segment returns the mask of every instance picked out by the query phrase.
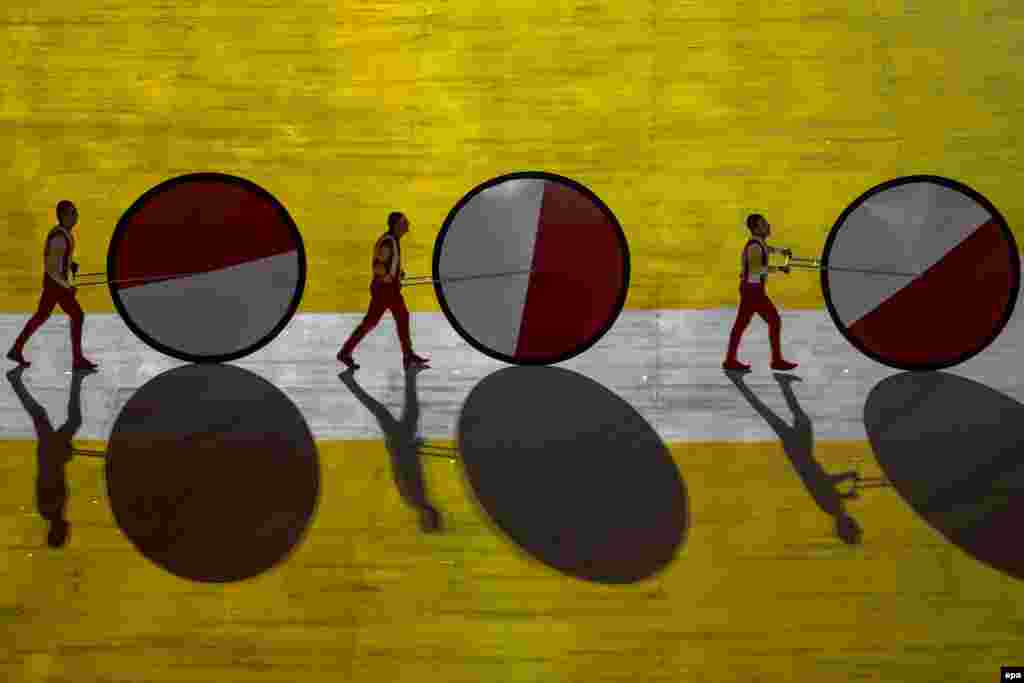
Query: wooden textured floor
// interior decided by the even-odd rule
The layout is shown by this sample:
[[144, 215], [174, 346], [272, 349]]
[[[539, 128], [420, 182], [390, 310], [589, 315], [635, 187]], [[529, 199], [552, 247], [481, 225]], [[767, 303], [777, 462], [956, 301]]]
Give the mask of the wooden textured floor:
[[[0, 63], [0, 148], [5, 182], [0, 189], [0, 219], [8, 236], [2, 261], [11, 268], [0, 292], [0, 309], [28, 310], [37, 292], [39, 243], [62, 196], [79, 202], [82, 271], [101, 270], [116, 220], [143, 192], [171, 176], [198, 170], [244, 175], [272, 192], [291, 211], [307, 242], [310, 276], [303, 311], [355, 311], [365, 306], [366, 250], [392, 208], [406, 211], [414, 224], [403, 252], [411, 273], [428, 273], [434, 237], [451, 207], [477, 183], [514, 170], [546, 170], [573, 177], [593, 189], [615, 212], [630, 240], [636, 267], [660, 278], [649, 288], [632, 287], [627, 305], [633, 308], [698, 308], [733, 304], [737, 251], [747, 236], [741, 220], [754, 209], [773, 220], [776, 240], [805, 256], [819, 256], [828, 230], [845, 207], [868, 188], [899, 175], [930, 173], [960, 179], [990, 198], [1016, 230], [1024, 217], [1019, 153], [1021, 56], [1017, 38], [1024, 20], [1014, 4], [995, 0], [768, 2], [445, 2], [188, 2], [157, 4], [97, 0], [52, 4], [14, 0], [2, 12], [6, 51]], [[793, 277], [774, 288], [784, 306], [817, 307], [823, 302], [815, 277]], [[94, 290], [81, 295], [88, 310], [112, 312], [108, 295]], [[438, 310], [429, 290], [410, 296], [413, 310]]]
[[[845, 544], [815, 482], [853, 469], [869, 480], [885, 474], [863, 434], [868, 389], [892, 373], [852, 354], [826, 320], [817, 277], [799, 273], [771, 282], [804, 383], [791, 387], [816, 431], [813, 452], [756, 406], [791, 420], [784, 390], [763, 369], [742, 389], [716, 369], [732, 310], [743, 217], [756, 209], [772, 219], [775, 242], [816, 257], [835, 218], [863, 191], [895, 176], [929, 172], [963, 181], [995, 203], [1021, 241], [1021, 8], [998, 0], [607, 2], [142, 2], [86, 0], [52, 4], [14, 0], [0, 10], [5, 49], [0, 60], [0, 185], [2, 334], [7, 341], [37, 302], [42, 244], [59, 198], [79, 206], [78, 259], [84, 272], [102, 270], [116, 221], [139, 195], [169, 177], [198, 170], [247, 176], [281, 199], [303, 232], [310, 271], [300, 314], [327, 317], [286, 331], [250, 367], [294, 397], [319, 440], [320, 494], [311, 526], [288, 561], [248, 581], [213, 585], [177, 578], [145, 558], [113, 519], [102, 458], [75, 457], [66, 468], [72, 538], [62, 551], [46, 548], [46, 525], [36, 510], [37, 443], [10, 378], [0, 385], [0, 679], [28, 683], [365, 681], [369, 682], [970, 681], [994, 680], [1001, 665], [1022, 664], [1021, 581], [982, 563], [948, 540], [892, 487], [868, 488], [843, 504], [864, 533], [860, 545]], [[390, 210], [403, 209], [414, 223], [402, 249], [409, 274], [427, 274], [437, 228], [464, 193], [493, 175], [541, 169], [572, 177], [594, 190], [615, 212], [629, 238], [634, 276], [624, 317], [604, 342], [572, 366], [631, 402], [666, 440], [687, 492], [689, 527], [676, 559], [661, 573], [636, 584], [606, 585], [565, 576], [534, 560], [496, 529], [477, 503], [458, 461], [423, 458], [426, 488], [446, 523], [444, 534], [423, 534], [392, 480], [388, 452], [367, 409], [340, 382], [328, 349], [366, 305], [368, 250]], [[173, 365], [107, 324], [86, 318], [86, 343], [104, 367], [83, 382], [83, 424], [74, 446], [103, 452], [116, 410], [141, 384]], [[426, 435], [442, 447], [455, 442], [451, 421], [471, 383], [494, 365], [424, 317], [439, 310], [428, 287], [407, 293], [416, 333], [439, 362], [419, 379]], [[58, 427], [68, 411], [67, 322], [58, 315], [33, 340], [23, 383]], [[397, 413], [403, 400], [390, 322], [363, 345], [365, 390]], [[1024, 392], [1014, 370], [1019, 324], [962, 374], [1020, 405]], [[114, 313], [108, 293], [97, 287], [79, 292], [86, 313]], [[741, 355], [764, 364], [765, 334], [756, 322]]]

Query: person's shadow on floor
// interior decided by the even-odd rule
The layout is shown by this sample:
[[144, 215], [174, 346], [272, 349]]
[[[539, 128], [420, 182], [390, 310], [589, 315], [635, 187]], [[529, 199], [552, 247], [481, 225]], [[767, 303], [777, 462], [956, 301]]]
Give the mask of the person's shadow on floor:
[[71, 524], [64, 518], [68, 494], [65, 469], [75, 452], [72, 446], [72, 440], [82, 424], [81, 401], [81, 390], [84, 377], [96, 371], [89, 370], [77, 370], [72, 373], [67, 420], [59, 429], [54, 429], [45, 408], [30, 395], [22, 381], [23, 367], [18, 367], [6, 373], [12, 388], [32, 420], [37, 436], [37, 464], [36, 497], [38, 512], [49, 524], [47, 542], [50, 547], [63, 548], [70, 538]]
[[[856, 471], [828, 474], [813, 456], [813, 429], [809, 418], [798, 403], [791, 387], [791, 383], [802, 380], [794, 375], [774, 373], [774, 378], [779, 384], [787, 404], [794, 417], [793, 426], [786, 423], [760, 400], [743, 381], [742, 372], [724, 371], [727, 376], [752, 406], [768, 423], [780, 438], [785, 453], [817, 505], [835, 519], [836, 536], [852, 546], [860, 542], [862, 535], [861, 526], [845, 511], [844, 500], [857, 497], [860, 479]], [[846, 493], [839, 491], [839, 485], [846, 481], [852, 482], [853, 489]]]
[[442, 526], [440, 514], [431, 504], [427, 494], [419, 452], [422, 441], [417, 436], [419, 417], [419, 404], [416, 389], [416, 375], [425, 368], [413, 367], [405, 371], [405, 399], [401, 421], [396, 420], [387, 409], [357, 384], [352, 370], [347, 370], [339, 374], [339, 378], [353, 394], [376, 418], [385, 436], [385, 444], [391, 458], [394, 480], [403, 499], [419, 513], [420, 527], [425, 533], [441, 531]]

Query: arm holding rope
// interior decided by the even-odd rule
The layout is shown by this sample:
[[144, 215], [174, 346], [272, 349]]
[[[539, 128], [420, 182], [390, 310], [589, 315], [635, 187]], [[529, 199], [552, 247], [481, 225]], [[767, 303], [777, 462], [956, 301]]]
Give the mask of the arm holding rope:
[[61, 262], [67, 247], [67, 241], [62, 237], [55, 237], [52, 242], [49, 249], [45, 266], [46, 274], [53, 280], [61, 286], [67, 289], [74, 291], [75, 287], [65, 279], [61, 270]]
[[385, 283], [390, 283], [394, 281], [395, 277], [393, 273], [389, 271], [387, 264], [391, 263], [393, 266], [393, 252], [391, 246], [386, 242], [380, 246], [374, 261], [373, 268], [374, 275], [378, 277]]
[[[762, 257], [761, 251], [756, 246], [752, 245], [748, 247], [747, 256], [749, 267], [752, 273], [756, 275], [765, 275], [778, 272], [782, 272], [787, 274], [790, 272], [788, 262], [782, 266], [773, 266], [768, 263], [766, 258]], [[766, 248], [771, 251], [775, 251], [772, 247]]]

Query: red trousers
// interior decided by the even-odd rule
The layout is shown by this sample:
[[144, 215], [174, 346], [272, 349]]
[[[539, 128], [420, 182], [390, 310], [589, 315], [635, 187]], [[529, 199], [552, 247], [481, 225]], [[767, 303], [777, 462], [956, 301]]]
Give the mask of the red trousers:
[[396, 322], [398, 334], [402, 351], [405, 357], [412, 355], [412, 346], [410, 337], [409, 314], [398, 282], [384, 283], [373, 281], [370, 287], [371, 300], [367, 314], [342, 347], [340, 355], [349, 356], [360, 342], [379, 322], [386, 311], [390, 310]]
[[778, 311], [767, 295], [763, 284], [743, 282], [740, 287], [740, 304], [736, 319], [730, 335], [729, 344], [727, 354], [727, 360], [736, 360], [736, 356], [742, 336], [753, 316], [757, 314], [768, 324], [770, 341], [773, 361], [782, 360], [780, 336], [781, 332], [781, 321]]
[[82, 358], [82, 334], [84, 318], [83, 312], [75, 297], [74, 293], [58, 284], [48, 276], [44, 274], [41, 298], [36, 312], [27, 322], [23, 330], [15, 342], [13, 349], [22, 354], [25, 345], [31, 336], [50, 316], [55, 305], [59, 304], [63, 311], [69, 316], [73, 356], [76, 360]]

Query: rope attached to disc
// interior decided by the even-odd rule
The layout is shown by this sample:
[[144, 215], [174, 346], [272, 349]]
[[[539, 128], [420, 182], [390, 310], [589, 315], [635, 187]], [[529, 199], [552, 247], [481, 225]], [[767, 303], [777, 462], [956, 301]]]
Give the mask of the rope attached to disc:
[[820, 260], [807, 258], [793, 257], [791, 251], [784, 252], [786, 259], [783, 268], [788, 267], [806, 270], [823, 271], [852, 272], [864, 274], [915, 278], [921, 274], [877, 270], [839, 266], [822, 266]]

